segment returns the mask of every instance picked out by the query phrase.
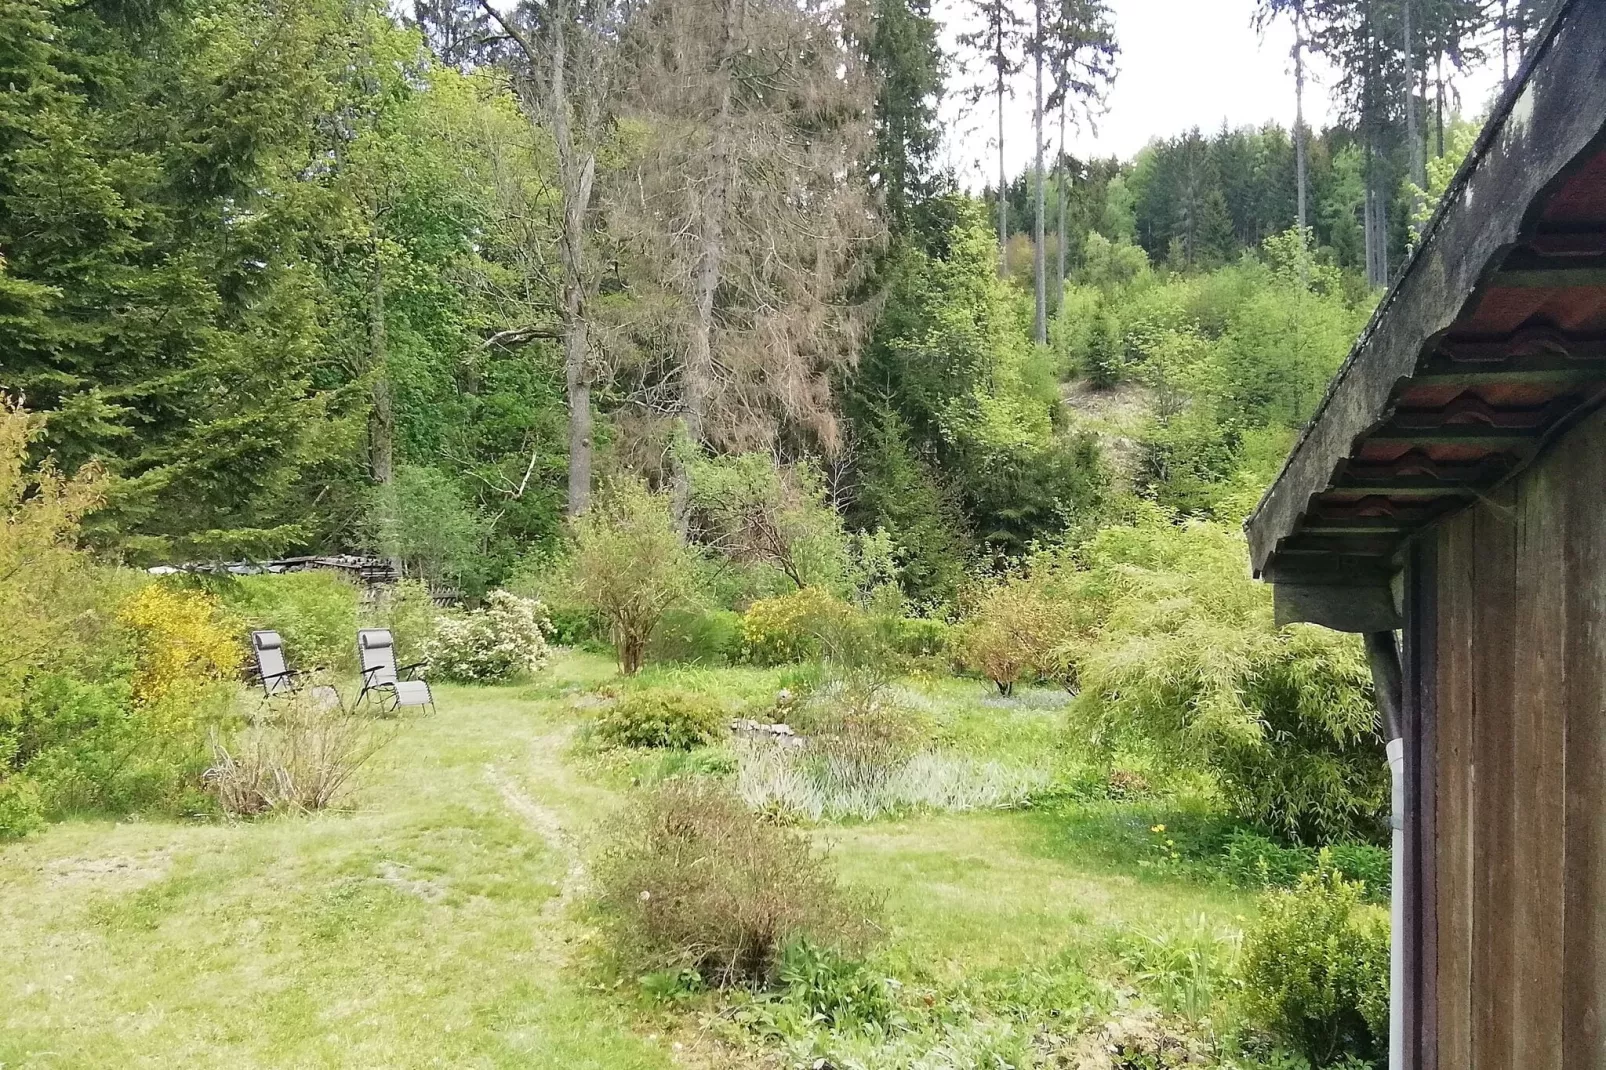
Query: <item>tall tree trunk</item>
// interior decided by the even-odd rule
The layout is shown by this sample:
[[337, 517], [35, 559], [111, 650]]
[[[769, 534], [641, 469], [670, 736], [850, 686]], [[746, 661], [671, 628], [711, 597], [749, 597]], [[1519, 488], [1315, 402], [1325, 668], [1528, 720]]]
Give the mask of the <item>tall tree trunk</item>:
[[[683, 383], [684, 422], [689, 439], [696, 447], [706, 446], [708, 413], [714, 390], [714, 365], [712, 343], [715, 298], [721, 279], [725, 250], [725, 225], [730, 193], [731, 115], [732, 93], [730, 68], [734, 58], [735, 24], [743, 0], [726, 0], [723, 5], [722, 32], [718, 72], [719, 85], [711, 148], [711, 179], [701, 198], [700, 254], [694, 300], [694, 318]], [[676, 502], [687, 492], [677, 472]]]
[[596, 154], [582, 151], [575, 144], [569, 121], [570, 106], [566, 67], [567, 38], [561, 13], [553, 30], [552, 87], [552, 125], [563, 195], [563, 225], [559, 243], [565, 372], [568, 406], [568, 515], [577, 517], [589, 507], [592, 470], [592, 421], [588, 366], [588, 326], [585, 316], [585, 226], [595, 176]]
[[1062, 100], [1059, 112], [1059, 127], [1057, 171], [1057, 239], [1054, 305], [1056, 313], [1062, 305], [1067, 261], [1067, 223], [1069, 171], [1067, 165], [1069, 160], [1065, 140], [1066, 103]]
[[1007, 275], [1009, 268], [1008, 253], [1007, 206], [1005, 163], [1004, 116], [1005, 78], [1001, 69], [998, 73], [996, 89], [998, 156], [998, 197], [999, 267], [1000, 275]]
[[[1414, 0], [1403, 0], [1403, 58], [1405, 66], [1403, 82], [1410, 181], [1416, 189], [1425, 191], [1427, 184], [1424, 155], [1424, 144], [1417, 109], [1417, 87], [1414, 30]], [[1416, 221], [1422, 205], [1422, 195], [1413, 192], [1410, 205], [1413, 230], [1420, 226]]]
[[1297, 196], [1297, 225], [1301, 234], [1301, 243], [1305, 243], [1305, 232], [1308, 226], [1308, 214], [1307, 135], [1305, 126], [1303, 104], [1306, 77], [1304, 59], [1305, 40], [1301, 31], [1296, 26], [1296, 40], [1293, 51], [1296, 83], [1296, 115], [1294, 131], [1295, 147]]
[[543, 127], [539, 116], [546, 115], [556, 154], [562, 205], [562, 225], [558, 243], [560, 267], [559, 287], [568, 415], [568, 516], [578, 516], [589, 507], [593, 456], [590, 372], [587, 361], [589, 340], [585, 303], [587, 293], [585, 255], [586, 228], [596, 171], [597, 159], [590, 124], [582, 122], [582, 143], [578, 145], [570, 121], [575, 109], [568, 86], [568, 30], [573, 14], [566, 0], [546, 14], [551, 36], [550, 48], [542, 48], [487, 0], [480, 0], [480, 8], [512, 38], [536, 72], [550, 71], [537, 89], [525, 88], [531, 95], [523, 105], [532, 126]]
[[1047, 342], [1047, 304], [1045, 230], [1043, 68], [1043, 37], [1042, 0], [1036, 2], [1036, 39], [1034, 51], [1035, 83], [1034, 123], [1035, 141], [1034, 168], [1035, 190], [1034, 254], [1034, 278], [1035, 300], [1034, 338], [1040, 345]]
[[392, 386], [389, 375], [384, 279], [380, 244], [375, 221], [375, 233], [372, 249], [373, 264], [370, 285], [368, 372], [370, 376], [369, 462], [372, 478], [381, 485], [388, 485], [394, 481], [394, 412]]
[[1446, 155], [1445, 138], [1445, 113], [1446, 99], [1443, 69], [1443, 54], [1442, 46], [1436, 57], [1436, 101], [1437, 123], [1436, 157], [1441, 159]]
[[1501, 0], [1500, 7], [1501, 42], [1502, 60], [1502, 86], [1509, 85], [1511, 77], [1511, 65], [1510, 61], [1511, 43], [1509, 7], [1510, 0]]

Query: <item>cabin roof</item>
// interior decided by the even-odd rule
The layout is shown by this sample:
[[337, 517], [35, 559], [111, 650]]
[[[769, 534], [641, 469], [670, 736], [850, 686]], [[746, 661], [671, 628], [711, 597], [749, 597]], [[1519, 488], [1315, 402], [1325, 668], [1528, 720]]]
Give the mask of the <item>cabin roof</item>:
[[1547, 444], [1606, 398], [1606, 1], [1569, 0], [1561, 5], [1505, 94], [1412, 255], [1363, 332], [1275, 481], [1246, 523], [1254, 575], [1278, 584], [1360, 586], [1385, 582], [1409, 537], [1470, 503], [1529, 463]]

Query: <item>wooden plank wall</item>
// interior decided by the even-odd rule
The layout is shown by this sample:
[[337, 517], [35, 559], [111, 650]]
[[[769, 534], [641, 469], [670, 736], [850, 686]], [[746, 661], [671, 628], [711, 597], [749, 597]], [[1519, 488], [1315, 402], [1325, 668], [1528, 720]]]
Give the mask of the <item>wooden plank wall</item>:
[[1479, 505], [1449, 520], [1437, 530], [1437, 672], [1435, 821], [1437, 1067], [1441, 1070], [1594, 1070], [1606, 1066], [1606, 666], [1606, 413], [1570, 432], [1540, 463]]

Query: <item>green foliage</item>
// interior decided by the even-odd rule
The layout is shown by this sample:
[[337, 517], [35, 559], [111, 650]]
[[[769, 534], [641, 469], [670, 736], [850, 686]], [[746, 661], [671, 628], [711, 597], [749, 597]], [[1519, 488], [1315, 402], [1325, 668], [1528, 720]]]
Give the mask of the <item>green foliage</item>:
[[961, 665], [992, 680], [1002, 695], [1011, 694], [1017, 681], [1064, 675], [1058, 653], [1077, 625], [1074, 605], [1055, 596], [1040, 576], [1012, 575], [981, 591], [975, 605], [955, 631], [954, 645]]
[[595, 868], [600, 903], [610, 919], [614, 950], [626, 963], [646, 970], [693, 969], [712, 985], [770, 986], [778, 980], [785, 947], [803, 938], [822, 948], [860, 947], [873, 931], [865, 909], [840, 890], [833, 874], [805, 836], [761, 821], [738, 800], [708, 781], [668, 781], [645, 793], [622, 819]]
[[444, 679], [475, 683], [497, 683], [533, 674], [543, 667], [548, 657], [545, 609], [540, 602], [498, 590], [491, 592], [483, 605], [464, 613], [445, 614], [437, 618], [432, 637], [424, 649], [424, 659], [430, 671]]
[[1280, 629], [1273, 624], [1270, 590], [1245, 576], [1242, 533], [1225, 525], [1202, 522], [1179, 524], [1154, 511], [1128, 525], [1106, 528], [1079, 550], [1080, 567], [1066, 577], [1099, 623], [1068, 651], [1083, 684], [1081, 706], [1108, 734], [1134, 736], [1166, 750], [1178, 761], [1203, 764], [1216, 774], [1229, 804], [1245, 820], [1308, 844], [1377, 836], [1389, 789], [1365, 659], [1356, 638], [1302, 626]]
[[816, 585], [847, 595], [853, 589], [850, 544], [840, 516], [826, 503], [823, 484], [808, 463], [779, 467], [767, 454], [751, 453], [720, 458], [692, 457], [686, 466], [691, 488], [690, 500], [700, 519], [702, 539], [737, 563], [758, 563], [777, 569], [796, 589]]
[[1257, 832], [1239, 828], [1232, 831], [1218, 851], [1211, 845], [1210, 868], [1236, 886], [1263, 890], [1294, 887], [1305, 875], [1316, 871], [1323, 861], [1346, 879], [1362, 886], [1364, 897], [1371, 902], [1386, 902], [1389, 897], [1392, 876], [1390, 850], [1369, 843], [1347, 842], [1331, 844], [1321, 849], [1283, 843]]
[[[8, 385], [53, 415], [46, 443], [69, 473], [95, 458], [113, 475], [90, 534], [134, 560], [261, 557], [296, 549], [349, 549], [363, 533], [366, 504], [378, 497], [385, 542], [478, 588], [511, 558], [509, 543], [553, 536], [558, 513], [547, 475], [561, 463], [561, 388], [550, 347], [483, 353], [480, 334], [529, 321], [500, 197], [505, 188], [538, 182], [540, 161], [506, 86], [493, 74], [466, 76], [441, 66], [378, 6], [321, 0], [108, 10], [24, 1], [0, 11], [0, 39], [19, 44], [0, 59], [0, 175], [0, 289], [8, 310], [0, 329]], [[418, 500], [457, 505], [431, 533]]]
[[402, 580], [379, 592], [368, 613], [373, 626], [385, 628], [392, 632], [398, 664], [413, 664], [425, 660], [426, 651], [435, 633], [439, 612], [427, 587], [420, 581]]
[[[1095, 445], [1088, 438], [1059, 435], [1054, 424], [1060, 409], [1050, 353], [1036, 349], [1029, 339], [1029, 313], [1023, 296], [998, 277], [996, 242], [981, 204], [955, 197], [955, 220], [940, 256], [905, 247], [889, 269], [887, 302], [853, 384], [852, 413], [867, 442], [865, 524], [883, 526], [894, 536], [905, 559], [921, 561], [921, 579], [912, 594], [950, 596], [942, 562], [955, 559], [951, 532], [962, 526], [983, 543], [1019, 554], [1032, 540], [1060, 530], [1068, 519], [1096, 506], [1101, 488]], [[953, 502], [965, 523], [942, 530], [944, 502]]]
[[1374, 1061], [1387, 1053], [1389, 942], [1386, 922], [1363, 917], [1360, 886], [1345, 880], [1325, 859], [1317, 872], [1303, 876], [1294, 890], [1271, 893], [1263, 900], [1259, 919], [1245, 936], [1241, 972], [1247, 1011], [1270, 1031], [1319, 1067], [1336, 1066], [1346, 1055]]
[[400, 562], [406, 574], [428, 582], [459, 584], [471, 590], [482, 589], [489, 569], [484, 550], [487, 526], [463, 495], [457, 483], [442, 470], [405, 464], [397, 469], [391, 482], [374, 487], [367, 540], [370, 548], [387, 558]]
[[357, 588], [334, 572], [316, 570], [275, 575], [241, 576], [225, 582], [218, 589], [224, 605], [251, 629], [277, 630], [283, 639], [293, 668], [303, 669], [324, 668], [340, 672], [353, 671], [356, 664], [355, 636], [358, 627]]
[[805, 587], [798, 590], [755, 602], [742, 616], [740, 631], [743, 659], [759, 665], [775, 665], [818, 658], [826, 654], [829, 641], [857, 621], [859, 614], [855, 607], [820, 587]]
[[647, 655], [651, 661], [720, 664], [735, 660], [740, 654], [742, 616], [734, 611], [716, 608], [692, 607], [673, 609], [666, 612], [648, 644]]
[[573, 521], [574, 552], [568, 563], [573, 596], [607, 622], [622, 671], [633, 674], [642, 667], [648, 642], [667, 611], [691, 601], [697, 576], [694, 553], [674, 524], [667, 496], [653, 493], [637, 481], [620, 480], [608, 489], [587, 513]]
[[1178, 928], [1124, 933], [1117, 950], [1141, 992], [1167, 1013], [1198, 1021], [1209, 1016], [1219, 997], [1231, 991], [1238, 951], [1236, 934], [1222, 934], [1201, 916]]
[[79, 519], [100, 500], [97, 470], [88, 467], [69, 480], [49, 465], [29, 465], [28, 448], [41, 431], [38, 419], [7, 403], [0, 405], [0, 837], [26, 834], [46, 819], [84, 811], [176, 810], [190, 808], [204, 757], [205, 728], [224, 714], [228, 684], [242, 657], [242, 633], [204, 593], [99, 566], [78, 545]]
[[786, 999], [798, 1005], [810, 1019], [832, 1030], [849, 1032], [866, 1027], [887, 1026], [893, 1019], [897, 1009], [885, 978], [878, 976], [861, 962], [846, 957], [837, 950], [814, 945], [806, 937], [789, 943], [783, 950], [779, 965], [778, 977]]
[[690, 750], [713, 743], [725, 733], [727, 718], [725, 712], [718, 703], [705, 695], [671, 688], [652, 687], [626, 692], [596, 721], [596, 732], [604, 742], [617, 746]]

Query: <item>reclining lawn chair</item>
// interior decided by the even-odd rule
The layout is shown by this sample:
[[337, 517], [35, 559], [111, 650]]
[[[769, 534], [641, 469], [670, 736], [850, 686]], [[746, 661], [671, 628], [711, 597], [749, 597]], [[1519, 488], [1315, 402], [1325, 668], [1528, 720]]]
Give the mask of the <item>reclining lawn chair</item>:
[[429, 685], [414, 675], [424, 666], [420, 663], [397, 667], [393, 635], [388, 629], [363, 629], [358, 632], [359, 662], [362, 674], [362, 689], [356, 701], [360, 704], [371, 694], [378, 695], [382, 710], [388, 713], [403, 707], [427, 707], [433, 713], [435, 706]]
[[[296, 695], [306, 689], [317, 670], [292, 670], [287, 666], [282, 638], [275, 630], [256, 630], [251, 633], [252, 648], [256, 658], [258, 679], [263, 689], [264, 700], [276, 697]], [[330, 685], [313, 685], [309, 693], [325, 705], [336, 706], [341, 704], [339, 693]]]

